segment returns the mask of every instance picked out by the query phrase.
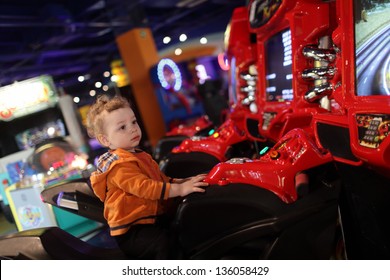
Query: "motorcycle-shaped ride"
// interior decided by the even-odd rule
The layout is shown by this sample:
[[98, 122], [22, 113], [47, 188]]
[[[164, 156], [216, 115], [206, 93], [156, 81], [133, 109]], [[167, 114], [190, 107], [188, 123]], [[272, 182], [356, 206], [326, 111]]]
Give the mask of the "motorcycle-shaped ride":
[[[175, 216], [173, 227], [178, 237], [178, 258], [189, 259], [324, 259], [331, 257], [337, 211], [338, 182], [330, 175], [333, 172], [324, 172], [324, 164], [327, 171], [333, 167], [327, 165], [333, 157], [327, 152], [318, 150], [303, 133], [299, 138], [287, 136], [263, 157], [269, 163], [278, 162], [269, 156], [278, 152], [287, 163], [292, 159], [287, 147], [296, 147], [297, 141], [303, 145], [309, 141], [306, 151], [297, 160], [298, 167], [306, 167], [311, 162], [322, 163], [321, 168], [317, 170], [315, 165], [304, 175], [316, 178], [317, 185], [304, 185], [308, 182], [303, 180], [298, 188], [306, 189], [299, 198], [294, 182], [286, 182], [285, 189], [279, 193], [268, 190], [266, 185], [259, 187], [249, 184], [211, 184], [204, 194], [196, 194], [186, 197], [180, 203]], [[58, 227], [50, 227], [22, 232], [0, 239], [0, 254], [3, 258], [22, 259], [124, 259], [123, 254], [116, 248], [98, 247], [75, 237]], [[88, 183], [88, 178], [62, 183], [45, 189], [42, 193], [42, 197], [45, 202], [88, 218], [104, 223], [102, 202], [94, 195]], [[272, 183], [282, 176], [289, 177], [296, 170], [280, 167], [280, 174], [274, 173]], [[259, 176], [267, 174], [270, 170], [256, 171]], [[286, 203], [296, 198], [295, 203]], [[268, 163], [263, 164], [270, 168]]]

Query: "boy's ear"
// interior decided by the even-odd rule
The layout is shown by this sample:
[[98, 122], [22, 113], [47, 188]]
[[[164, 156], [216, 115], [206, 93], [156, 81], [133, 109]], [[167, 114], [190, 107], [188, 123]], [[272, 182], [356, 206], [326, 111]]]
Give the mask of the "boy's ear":
[[100, 143], [101, 144], [106, 147], [110, 146], [109, 145], [109, 142], [107, 137], [105, 136], [107, 135], [102, 134], [98, 134], [97, 137], [97, 139]]

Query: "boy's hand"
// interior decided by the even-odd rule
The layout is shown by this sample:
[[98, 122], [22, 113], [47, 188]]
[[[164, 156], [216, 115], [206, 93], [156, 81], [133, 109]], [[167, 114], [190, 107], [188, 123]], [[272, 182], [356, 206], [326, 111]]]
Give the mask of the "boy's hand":
[[[173, 183], [181, 184], [189, 180], [192, 180], [190, 179], [196, 177], [195, 175], [194, 177], [180, 178], [174, 178], [172, 182]], [[205, 176], [208, 174], [200, 174], [196, 176], [201, 176], [201, 175]]]
[[202, 192], [206, 191], [201, 187], [205, 187], [208, 186], [208, 183], [203, 181], [207, 175], [203, 174], [199, 175], [195, 176], [184, 179], [181, 183], [175, 183], [171, 184], [171, 188], [170, 190], [169, 197], [184, 196], [194, 192]]

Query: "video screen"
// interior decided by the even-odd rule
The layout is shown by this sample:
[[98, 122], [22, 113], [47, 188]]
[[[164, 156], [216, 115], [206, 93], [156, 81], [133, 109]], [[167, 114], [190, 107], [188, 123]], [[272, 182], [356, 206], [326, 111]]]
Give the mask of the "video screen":
[[68, 136], [69, 132], [66, 126], [64, 118], [59, 107], [55, 106], [35, 113], [14, 119], [8, 122], [4, 121], [0, 121], [0, 129], [1, 133], [0, 142], [0, 157], [2, 157], [27, 149], [32, 147], [41, 141], [49, 138], [61, 136]]
[[354, 16], [355, 38], [355, 56], [356, 96], [370, 96], [374, 95], [383, 96], [389, 96], [390, 92], [389, 88], [390, 84], [390, 45], [389, 41], [390, 35], [390, 1], [376, 1], [354, 0]]
[[292, 54], [291, 31], [286, 29], [276, 34], [266, 41], [265, 46], [265, 56], [266, 78], [267, 85], [266, 86], [266, 97], [267, 101], [284, 102], [293, 100], [292, 77], [293, 79], [292, 70]]
[[16, 134], [15, 138], [17, 145], [20, 150], [24, 150], [32, 148], [41, 142], [48, 139], [56, 137], [66, 137], [66, 131], [64, 122], [60, 119], [57, 119], [28, 129], [17, 134]]

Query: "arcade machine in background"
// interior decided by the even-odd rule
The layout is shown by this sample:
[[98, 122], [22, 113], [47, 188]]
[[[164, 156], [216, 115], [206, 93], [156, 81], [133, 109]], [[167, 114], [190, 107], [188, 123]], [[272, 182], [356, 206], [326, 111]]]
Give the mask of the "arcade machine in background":
[[[314, 131], [312, 125], [313, 116], [330, 113], [339, 114], [339, 108], [336, 104], [328, 102], [326, 93], [334, 73], [334, 69], [331, 64], [335, 58], [335, 50], [328, 43], [334, 27], [329, 20], [331, 12], [331, 4], [320, 1], [307, 0], [298, 2], [291, 0], [270, 3], [260, 0], [251, 0], [248, 5], [249, 21], [250, 29], [256, 36], [258, 58], [256, 62], [258, 73], [258, 91], [262, 93], [258, 97], [258, 114], [247, 118], [247, 127], [249, 122], [254, 123], [260, 135], [276, 143], [269, 153], [265, 148], [258, 158], [248, 159], [234, 159], [219, 164], [212, 169], [207, 179], [210, 183], [220, 185], [239, 184], [246, 184], [270, 190], [278, 195], [287, 203], [291, 203], [299, 199], [299, 189], [300, 179], [305, 167], [310, 169], [318, 165], [329, 163], [331, 159], [330, 154], [314, 148], [312, 160], [306, 162], [302, 159], [305, 154], [312, 150], [309, 143], [302, 145], [307, 140], [314, 143]], [[315, 92], [319, 92], [313, 102], [309, 102], [308, 96], [312, 96]], [[302, 10], [307, 11], [304, 15], [300, 14]], [[313, 158], [317, 154], [318, 162]], [[285, 176], [284, 172], [290, 173]]]
[[[301, 128], [309, 133], [313, 133], [311, 123], [313, 115], [339, 110], [326, 97], [315, 103], [307, 102], [305, 95], [310, 91], [327, 91], [327, 80], [332, 78], [334, 74], [334, 68], [329, 64], [335, 56], [334, 50], [327, 51], [332, 25], [326, 15], [329, 9], [327, 5], [320, 7], [320, 1], [303, 1], [299, 4], [294, 1], [277, 2], [263, 6], [263, 1], [253, 0], [248, 6], [250, 10], [250, 30], [256, 34], [259, 58], [258, 63], [259, 81], [258, 86], [260, 92], [264, 93], [259, 100], [260, 113], [257, 119], [252, 119], [253, 124], [257, 122], [258, 134], [276, 143], [284, 135], [294, 128]], [[303, 51], [311, 49], [324, 49], [322, 57], [309, 54]], [[309, 11], [307, 16], [298, 16], [300, 9]], [[290, 13], [284, 13], [288, 9]]]
[[65, 161], [55, 159], [62, 154], [61, 144], [54, 142], [49, 145], [50, 149], [45, 152], [46, 161], [57, 165], [49, 168], [46, 173], [28, 174], [34, 180], [21, 182], [22, 177], [26, 178], [25, 167], [27, 159], [34, 155], [41, 144], [54, 138], [65, 139], [67, 145], [71, 146], [75, 155], [85, 154], [88, 148], [76, 109], [70, 95], [59, 96], [51, 77], [47, 76], [41, 76], [1, 88], [0, 93], [1, 116], [0, 125], [2, 133], [0, 143], [1, 150], [0, 171], [9, 186], [4, 190], [7, 200], [3, 200], [12, 211], [13, 217], [19, 230], [34, 228], [50, 225], [57, 225], [76, 235], [80, 235], [96, 227], [96, 223], [61, 210], [53, 210], [42, 202], [40, 198], [40, 191], [51, 184], [81, 176], [80, 174], [70, 177], [64, 172]]
[[[217, 164], [208, 174], [205, 180], [210, 185], [201, 197], [191, 196], [180, 205], [178, 212], [180, 217], [178, 235], [183, 237], [183, 243], [189, 253], [207, 242], [211, 244], [209, 252], [204, 251], [199, 253], [200, 259], [218, 248], [226, 248], [227, 253], [242, 255], [251, 254], [256, 258], [281, 259], [329, 259], [335, 256], [335, 238], [337, 230], [338, 212], [338, 198], [341, 182], [334, 165], [331, 152], [316, 145], [314, 135], [313, 116], [340, 114], [338, 105], [328, 102], [327, 93], [334, 74], [332, 64], [336, 55], [332, 45], [327, 43], [334, 29], [334, 22], [329, 20], [335, 17], [334, 6], [330, 2], [308, 0], [296, 1], [292, 0], [274, 1], [253, 0], [248, 3], [251, 29], [257, 35], [258, 53], [257, 67], [258, 73], [258, 89], [261, 94], [259, 110], [261, 118], [257, 118], [259, 134], [277, 143], [257, 158], [236, 158]], [[212, 238], [216, 231], [199, 234], [195, 237], [186, 239], [187, 233], [210, 226], [212, 220], [218, 221], [216, 226], [231, 234], [222, 238]], [[240, 244], [234, 250], [228, 251], [233, 243]]]
[[224, 76], [223, 71], [219, 66], [217, 57], [210, 56], [196, 58], [190, 61], [185, 61], [177, 63], [170, 59], [164, 58], [155, 66], [151, 70], [151, 75], [156, 91], [156, 95], [163, 113], [167, 131], [166, 135], [159, 142], [156, 146], [153, 155], [158, 162], [175, 147], [188, 137], [207, 135], [221, 120], [222, 111], [227, 108], [226, 97], [224, 93]]
[[[257, 141], [265, 142], [266, 140], [247, 128], [247, 119], [256, 117], [259, 110], [257, 103], [258, 93], [256, 85], [257, 81], [256, 58], [256, 37], [249, 32], [248, 16], [246, 7], [242, 7], [234, 10], [231, 21], [227, 28], [225, 34], [226, 56], [230, 66], [229, 85], [229, 113], [224, 122], [219, 126], [209, 135], [202, 137], [194, 137], [184, 140], [179, 146], [175, 147], [172, 151], [161, 163], [161, 169], [167, 174], [173, 177], [186, 177], [194, 175], [198, 173], [206, 173], [218, 163], [234, 157], [252, 157], [258, 149]], [[258, 131], [257, 126], [254, 130]]]
[[[390, 150], [389, 131], [390, 124], [389, 77], [388, 59], [390, 51], [388, 42], [389, 18], [389, 8], [384, 5], [372, 5], [360, 0], [318, 1], [286, 1], [275, 6], [264, 6], [260, 0], [251, 3], [254, 24], [259, 19], [259, 31], [266, 31], [267, 24], [273, 31], [279, 31], [271, 24], [283, 22], [277, 19], [289, 18], [293, 41], [293, 50], [301, 47], [303, 59], [296, 59], [294, 66], [301, 71], [294, 71], [293, 81], [298, 83], [293, 87], [299, 91], [300, 104], [310, 103], [312, 107], [326, 109], [313, 114], [311, 125], [305, 129], [293, 129], [286, 133], [278, 143], [257, 160], [244, 160], [220, 164], [210, 172], [206, 181], [229, 188], [242, 184], [248, 184], [274, 193], [290, 207], [305, 203], [319, 206], [325, 202], [330, 207], [316, 212], [324, 214], [321, 219], [297, 231], [306, 234], [315, 227], [322, 230], [312, 237], [312, 246], [316, 237], [329, 235], [327, 240], [320, 241], [321, 247], [311, 251], [327, 249], [329, 257], [355, 259], [390, 259], [390, 224], [388, 219], [390, 194], [389, 183]], [[317, 43], [309, 43], [313, 40], [302, 40], [305, 44], [295, 44], [309, 34], [318, 36]], [[334, 193], [328, 202], [318, 197], [318, 192]], [[300, 244], [299, 250], [306, 248], [294, 237], [294, 242]], [[272, 17], [265, 17], [269, 10], [273, 11]], [[192, 221], [194, 228], [202, 227]], [[299, 211], [310, 210], [306, 206]], [[305, 17], [300, 13], [306, 10]]]

